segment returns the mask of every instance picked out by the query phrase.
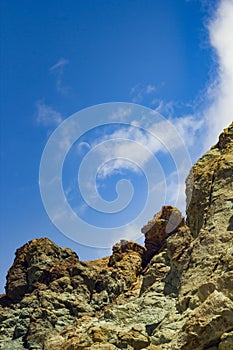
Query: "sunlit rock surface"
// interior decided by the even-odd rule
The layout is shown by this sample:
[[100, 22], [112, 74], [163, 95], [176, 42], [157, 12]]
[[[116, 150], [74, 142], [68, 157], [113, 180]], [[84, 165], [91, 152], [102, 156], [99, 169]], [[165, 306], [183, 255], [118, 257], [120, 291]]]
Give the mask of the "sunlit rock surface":
[[0, 296], [0, 348], [6, 350], [40, 349], [47, 350], [107, 349], [196, 350], [233, 350], [233, 124], [220, 135], [218, 144], [213, 147], [193, 166], [187, 179], [187, 219], [186, 223], [178, 209], [166, 205], [141, 229], [145, 236], [145, 247], [131, 241], [124, 240], [114, 245], [112, 255], [95, 261], [80, 262], [77, 254], [69, 249], [60, 248], [46, 238], [32, 240], [17, 250], [15, 260], [7, 275], [6, 294]]

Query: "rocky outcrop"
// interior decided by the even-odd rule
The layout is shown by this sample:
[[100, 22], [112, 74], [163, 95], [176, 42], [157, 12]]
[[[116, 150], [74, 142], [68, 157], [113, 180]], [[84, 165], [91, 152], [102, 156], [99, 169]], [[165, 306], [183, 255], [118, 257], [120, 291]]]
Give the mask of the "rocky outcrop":
[[166, 205], [141, 231], [145, 234], [145, 247], [131, 241], [122, 241], [114, 245], [112, 255], [95, 261], [81, 262], [76, 254], [69, 249], [60, 248], [46, 238], [33, 240], [17, 250], [15, 260], [7, 275], [6, 295], [0, 296], [0, 349], [9, 350], [38, 349], [51, 350], [103, 349], [200, 350], [233, 350], [233, 229], [232, 225], [233, 201], [233, 124], [221, 134], [218, 143], [194, 165], [187, 179], [187, 220], [185, 221], [178, 209]]
[[233, 173], [233, 127], [232, 124], [219, 136], [219, 142], [208, 151], [193, 167], [186, 181], [187, 209], [187, 223], [194, 237], [198, 236], [201, 230], [208, 230], [211, 232], [221, 227], [222, 231], [228, 232], [233, 230], [233, 216], [232, 212], [233, 204], [232, 197], [233, 185], [232, 181]]
[[177, 208], [170, 206], [164, 206], [160, 212], [154, 215], [154, 218], [147, 223], [142, 229], [141, 231], [145, 236], [145, 247], [146, 249], [143, 256], [143, 264], [145, 267], [152, 257], [153, 256], [161, 251], [165, 247], [167, 238], [173, 234], [178, 228], [184, 225], [184, 219], [181, 213]]
[[190, 295], [192, 289], [192, 296], [190, 300], [196, 299], [197, 303], [202, 302], [214, 289], [224, 291], [225, 295], [231, 298], [233, 297], [233, 262], [232, 258], [233, 254], [233, 229], [232, 225], [233, 209], [233, 124], [220, 135], [219, 142], [198, 161], [193, 167], [187, 180], [187, 223], [194, 238], [191, 248], [192, 251], [188, 271], [183, 274], [181, 295]]
[[63, 329], [65, 325], [72, 323], [76, 318], [83, 313], [88, 314], [93, 311], [89, 303], [96, 278], [95, 270], [80, 262], [77, 255], [69, 249], [60, 248], [48, 239], [44, 238], [30, 241], [21, 248], [17, 250], [15, 260], [7, 275], [6, 296], [0, 299], [7, 300], [9, 307], [5, 308], [2, 302], [1, 318], [6, 320], [5, 328], [0, 328], [0, 338], [3, 343], [2, 348], [5, 349], [8, 345], [11, 349], [11, 344], [5, 344], [4, 339], [10, 336], [13, 340], [12, 349], [17, 348], [18, 344], [27, 348], [42, 348], [44, 341], [48, 335]]
[[46, 238], [42, 238], [31, 241], [16, 251], [16, 256], [14, 262], [7, 275], [6, 295], [0, 297], [0, 320], [2, 324], [0, 331], [0, 348], [5, 349], [43, 348], [47, 338], [60, 332], [66, 326], [72, 324], [78, 319], [92, 318], [101, 310], [113, 303], [117, 297], [123, 293], [127, 297], [127, 292], [132, 290], [134, 285], [138, 283], [138, 277], [142, 270], [142, 258], [145, 248], [132, 241], [122, 241], [114, 246], [112, 256], [93, 262], [80, 262], [78, 256], [69, 249], [60, 248]]

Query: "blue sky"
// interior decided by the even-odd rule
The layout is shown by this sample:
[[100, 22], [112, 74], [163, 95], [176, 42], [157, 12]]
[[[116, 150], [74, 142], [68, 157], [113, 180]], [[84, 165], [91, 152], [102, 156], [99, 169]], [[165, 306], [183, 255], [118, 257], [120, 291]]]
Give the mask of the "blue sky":
[[[86, 246], [70, 239], [56, 228], [45, 211], [40, 195], [39, 180], [39, 168], [43, 150], [53, 131], [66, 119], [77, 112], [94, 105], [112, 102], [134, 103], [147, 107], [160, 114], [173, 125], [182, 139], [193, 163], [201, 154], [217, 141], [217, 135], [232, 121], [233, 105], [231, 93], [233, 86], [233, 26], [233, 0], [216, 1], [182, 0], [81, 0], [38, 2], [1, 0], [1, 84], [0, 96], [1, 114], [1, 244], [0, 265], [1, 269], [0, 284], [3, 292], [6, 272], [12, 263], [15, 250], [30, 239], [47, 236], [59, 245], [73, 248], [82, 259], [94, 259], [108, 254], [111, 250]], [[83, 207], [76, 184], [78, 167], [91, 148], [118, 134], [133, 141], [151, 142], [143, 133], [135, 133], [128, 127], [111, 125], [110, 129], [101, 127], [84, 134], [71, 148], [64, 163], [63, 184], [70, 205], [77, 209], [82, 218], [94, 224], [110, 227], [115, 225], [114, 221], [122, 220], [122, 226], [134, 212], [138, 213], [143, 205], [146, 183], [142, 173], [119, 163], [113, 163], [96, 177], [99, 191], [106, 201], [116, 199], [116, 183], [124, 178], [136, 189], [134, 201], [125, 216], [103, 215], [99, 216]], [[166, 200], [175, 201], [174, 194], [179, 186], [183, 189], [187, 168], [178, 181], [171, 153], [165, 153], [152, 147], [156, 154], [157, 163], [162, 167], [166, 178], [170, 179], [166, 185], [167, 195]], [[108, 156], [118, 156], [113, 151], [118, 147], [110, 146]], [[128, 106], [124, 105], [121, 111], [125, 117]], [[155, 206], [155, 213], [159, 205], [164, 202], [162, 198]], [[168, 130], [164, 128], [164, 135], [169, 136]], [[181, 210], [185, 204], [180, 199]], [[93, 124], [97, 117], [93, 113]], [[126, 238], [132, 238], [125, 231]], [[151, 218], [149, 211], [146, 219]]]

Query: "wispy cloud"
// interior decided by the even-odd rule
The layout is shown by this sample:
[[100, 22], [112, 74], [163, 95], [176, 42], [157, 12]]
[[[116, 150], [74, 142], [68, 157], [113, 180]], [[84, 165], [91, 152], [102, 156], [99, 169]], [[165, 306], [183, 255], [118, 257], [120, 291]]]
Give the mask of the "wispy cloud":
[[177, 132], [180, 136], [187, 148], [191, 148], [196, 142], [196, 138], [199, 132], [203, 126], [205, 122], [201, 119], [197, 119], [194, 115], [187, 115], [174, 119], [170, 120], [175, 127]]
[[159, 113], [167, 118], [173, 118], [175, 114], [175, 103], [172, 101], [166, 102], [160, 99], [153, 99], [152, 101], [152, 105], [155, 106], [154, 110], [158, 113]]
[[77, 146], [76, 147], [77, 152], [79, 155], [83, 155], [84, 154], [89, 150], [90, 150], [91, 146], [88, 142], [79, 142]]
[[[233, 31], [233, 0], [221, 0], [215, 14], [208, 23], [208, 28], [210, 40], [210, 44], [213, 48], [217, 68], [215, 72], [216, 76], [209, 84], [202, 98], [205, 104], [190, 113], [178, 117], [175, 102], [156, 101], [157, 105], [154, 112], [159, 112], [168, 118], [163, 122], [146, 125], [143, 120], [141, 126], [152, 133], [146, 133], [140, 126], [136, 131], [134, 127], [120, 128], [111, 134], [92, 141], [90, 145], [86, 143], [80, 143], [77, 150], [80, 154], [102, 142], [102, 144], [95, 155], [103, 166], [98, 173], [98, 180], [104, 180], [107, 176], [126, 170], [137, 172], [147, 164], [158, 152], [165, 151], [163, 145], [169, 154], [175, 153], [176, 149], [181, 146], [174, 135], [174, 127], [186, 146], [190, 149], [199, 147], [201, 139], [205, 139], [203, 147], [205, 151], [217, 141], [219, 133], [232, 121], [233, 113], [233, 101], [232, 97], [233, 85], [233, 42], [230, 35]], [[190, 168], [185, 165], [179, 171], [179, 175], [176, 170], [166, 174], [166, 187], [168, 204], [176, 204], [183, 212], [185, 208], [185, 179]], [[46, 126], [49, 120], [58, 125], [62, 119], [61, 115], [51, 107], [40, 103], [38, 107], [38, 121]], [[148, 97], [153, 100], [157, 88], [150, 84], [143, 86], [139, 84], [131, 90], [132, 102], [141, 103]], [[59, 146], [65, 149], [71, 146], [72, 133], [76, 127], [71, 127], [62, 136]], [[50, 68], [51, 72], [61, 72], [57, 75], [60, 85], [63, 69], [68, 63], [66, 59], [60, 59], [55, 65]], [[124, 121], [132, 111], [128, 109], [121, 109], [112, 115], [110, 119]], [[97, 197], [93, 183], [87, 183], [85, 176], [84, 180], [91, 203], [95, 203]], [[155, 191], [159, 191], [160, 187], [155, 181]], [[85, 205], [78, 210], [85, 212], [87, 207]], [[115, 141], [111, 144], [107, 142], [110, 138]], [[169, 120], [173, 127], [169, 127]], [[150, 149], [148, 153], [144, 148]], [[199, 138], [200, 132], [203, 137]], [[93, 166], [91, 162], [91, 171]]]
[[57, 112], [52, 106], [47, 105], [43, 102], [42, 101], [38, 101], [36, 104], [36, 122], [40, 125], [46, 126], [47, 127], [56, 126], [60, 124], [63, 120], [61, 113]]
[[57, 91], [63, 95], [65, 95], [70, 91], [70, 87], [69, 86], [65, 86], [63, 83], [64, 67], [69, 64], [69, 60], [68, 60], [64, 58], [60, 58], [57, 63], [56, 63], [48, 69], [51, 72], [55, 75], [56, 79], [56, 87]]
[[[113, 174], [122, 172], [122, 170], [129, 170], [137, 173], [142, 168], [154, 157], [157, 152], [161, 152], [173, 154], [173, 152], [179, 149], [183, 149], [184, 144], [189, 145], [193, 144], [195, 141], [195, 132], [202, 126], [202, 121], [196, 122], [192, 115], [189, 115], [182, 118], [173, 119], [171, 123], [165, 119], [155, 123], [152, 122], [153, 118], [142, 119], [140, 125], [135, 125], [139, 128], [133, 126], [123, 127], [119, 127], [118, 130], [112, 133], [97, 139], [93, 145], [100, 144], [97, 155], [104, 165], [99, 172], [99, 178], [105, 179], [104, 178]], [[104, 159], [111, 159], [111, 162], [105, 162]], [[110, 144], [109, 140], [113, 140]]]
[[[233, 32], [233, 0], [220, 0], [217, 5], [212, 6], [212, 2], [204, 1], [202, 3], [203, 8], [211, 14], [207, 24], [207, 28], [209, 35], [209, 44], [212, 49], [212, 58], [215, 68], [212, 67], [212, 77], [208, 83], [204, 91], [201, 92], [192, 103], [192, 109], [189, 105], [190, 112], [182, 116], [178, 111], [180, 109], [179, 102], [159, 100], [155, 96], [150, 104], [156, 111], [170, 120], [182, 137], [187, 147], [194, 146], [192, 150], [196, 156], [199, 156], [217, 142], [218, 137], [222, 130], [230, 124], [233, 119], [233, 100], [232, 96], [233, 86], [233, 41], [231, 35]], [[153, 98], [153, 93], [158, 90], [152, 85], [143, 86], [139, 84], [131, 89], [131, 93], [132, 101], [136, 103], [142, 103], [147, 95]]]
[[175, 126], [191, 153], [195, 154], [195, 158], [199, 157], [213, 145], [217, 142], [219, 134], [233, 121], [233, 101], [232, 97], [233, 85], [233, 42], [230, 33], [233, 33], [233, 0], [220, 0], [217, 7], [215, 3], [214, 9], [207, 6], [210, 2], [203, 3], [211, 15], [207, 24], [207, 28], [209, 35], [209, 44], [212, 49], [212, 58], [214, 65], [214, 70], [212, 66], [212, 77], [203, 91], [195, 99], [192, 104], [192, 111], [186, 115], [180, 117], [176, 111], [180, 109], [176, 102], [166, 102], [162, 100], [155, 99], [152, 103], [156, 106], [155, 111], [166, 117]]
[[61, 69], [63, 67], [68, 64], [69, 64], [69, 61], [67, 59], [61, 58], [60, 58], [57, 63], [52, 66], [51, 66], [49, 70], [52, 71], [54, 71], [58, 69], [59, 68]]
[[112, 113], [109, 118], [110, 120], [120, 122], [124, 122], [126, 118], [127, 121], [127, 117], [131, 114], [131, 109], [129, 108], [125, 108], [119, 107], [117, 111]]
[[130, 92], [130, 95], [133, 103], [142, 103], [145, 97], [155, 92], [156, 91], [156, 87], [154, 85], [150, 84], [144, 86], [140, 84], [138, 84], [132, 88]]
[[205, 121], [206, 134], [204, 148], [206, 150], [217, 141], [219, 133], [233, 120], [233, 100], [232, 96], [233, 86], [233, 42], [232, 38], [233, 28], [233, 0], [221, 0], [213, 18], [209, 21], [208, 26], [210, 41], [210, 43], [214, 50], [215, 60], [217, 64], [217, 75], [208, 88], [206, 96], [210, 102], [208, 107], [203, 111], [203, 118]]

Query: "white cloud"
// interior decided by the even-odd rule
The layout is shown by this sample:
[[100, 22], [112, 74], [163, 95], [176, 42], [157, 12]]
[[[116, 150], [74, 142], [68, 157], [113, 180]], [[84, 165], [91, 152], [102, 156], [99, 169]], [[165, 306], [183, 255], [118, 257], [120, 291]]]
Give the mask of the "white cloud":
[[166, 102], [162, 100], [155, 99], [152, 101], [152, 105], [156, 106], [154, 110], [158, 113], [167, 118], [172, 118], [174, 117], [174, 113], [175, 103], [172, 101]]
[[58, 112], [52, 107], [48, 105], [47, 105], [41, 101], [38, 101], [36, 104], [37, 111], [36, 112], [36, 120], [38, 124], [48, 127], [49, 126], [56, 126], [60, 124], [63, 120], [62, 115]]
[[109, 118], [111, 120], [119, 122], [124, 122], [127, 116], [129, 116], [131, 113], [131, 109], [129, 108], [125, 108], [119, 107], [119, 109], [115, 112], [112, 113]]
[[63, 67], [68, 64], [69, 64], [69, 61], [67, 60], [68, 59], [60, 58], [57, 63], [50, 67], [49, 69], [50, 71], [54, 71], [58, 69], [59, 67], [59, 69]]
[[[141, 165], [146, 164], [154, 154], [159, 151], [164, 151], [164, 144], [167, 148], [167, 152], [171, 154], [181, 146], [180, 141], [174, 133], [175, 128], [186, 146], [191, 150], [192, 146], [195, 150], [200, 143], [199, 136], [200, 131], [205, 141], [204, 148], [206, 150], [216, 142], [219, 134], [232, 120], [233, 114], [233, 100], [232, 96], [233, 86], [233, 41], [231, 35], [233, 32], [233, 0], [221, 0], [214, 17], [208, 24], [211, 45], [215, 51], [217, 63], [217, 77], [209, 84], [203, 97], [207, 106], [206, 108], [200, 108], [197, 112], [174, 118], [176, 114], [174, 102], [166, 103], [162, 101], [155, 101], [159, 103], [154, 111], [166, 115], [167, 119], [173, 124], [173, 129], [168, 126], [168, 121], [147, 125], [143, 123], [136, 126], [143, 126], [152, 133], [147, 133], [142, 130], [131, 127], [119, 129], [110, 135], [106, 135], [101, 138], [94, 141], [91, 146], [93, 147], [102, 142], [102, 145], [96, 155], [100, 160], [102, 166], [98, 175], [101, 180], [114, 173], [123, 169], [138, 172], [139, 170], [137, 163]], [[185, 207], [185, 179], [190, 168], [185, 165], [179, 169], [179, 175], [176, 171], [167, 174], [167, 195], [168, 204], [176, 204], [184, 213]], [[152, 98], [156, 88], [150, 84], [146, 86], [138, 85], [131, 89], [132, 102], [141, 103], [147, 95]], [[44, 124], [47, 119], [46, 116], [50, 115], [50, 119], [56, 121], [62, 120], [60, 114], [55, 111], [50, 107], [42, 104], [40, 107], [40, 116], [39, 120]], [[111, 120], [117, 120], [124, 121], [132, 111], [126, 109], [122, 109], [111, 116]], [[71, 145], [70, 131], [64, 135], [60, 144], [61, 148], [66, 148]], [[60, 60], [49, 70], [53, 71], [61, 70], [68, 62]], [[90, 199], [94, 202], [96, 198], [92, 183], [87, 183], [85, 187], [89, 187], [89, 191], [94, 197]], [[132, 141], [126, 145], [125, 140], [132, 140], [143, 146], [135, 151], [135, 145]], [[89, 145], [81, 144], [79, 151], [85, 150], [85, 147], [89, 148]], [[110, 147], [106, 141], [110, 139], [114, 140]], [[144, 146], [149, 149], [151, 153], [144, 151]], [[112, 159], [112, 161], [107, 161], [104, 164], [104, 159]], [[79, 209], [85, 211], [85, 206]], [[127, 160], [133, 159], [133, 163]], [[155, 191], [159, 190], [158, 185]]]
[[91, 145], [87, 142], [80, 142], [79, 144], [78, 142], [77, 148], [76, 146], [77, 152], [78, 154], [82, 155], [88, 151], [89, 149], [90, 151]]
[[[153, 137], [153, 135], [146, 133], [140, 129], [133, 127], [120, 127], [118, 130], [109, 135], [105, 135], [100, 139], [96, 140], [96, 144], [101, 144], [101, 148], [99, 148], [99, 156], [103, 159], [112, 159], [112, 161], [105, 163], [98, 174], [100, 178], [104, 178], [117, 172], [120, 173], [122, 169], [127, 169], [133, 171], [137, 173], [140, 170], [136, 164], [144, 164], [148, 161], [149, 157], [153, 157], [153, 153], [145, 152], [145, 147], [149, 149], [152, 152], [159, 150], [161, 146], [160, 142]], [[135, 152], [135, 143], [129, 140], [139, 143], [138, 144], [142, 146], [137, 148], [137, 152]], [[108, 142], [104, 142], [108, 140], [113, 140], [110, 148]], [[134, 162], [130, 162], [129, 160], [134, 160]], [[129, 161], [126, 161], [127, 158]]]
[[64, 67], [69, 64], [69, 62], [68, 60], [64, 58], [60, 58], [57, 63], [56, 63], [48, 69], [51, 72], [55, 75], [56, 79], [56, 87], [57, 91], [63, 95], [68, 95], [66, 94], [70, 91], [70, 87], [66, 86], [64, 86], [63, 81]]
[[186, 147], [191, 148], [195, 143], [197, 135], [197, 132], [201, 130], [202, 126], [204, 125], [204, 121], [195, 117], [194, 115], [189, 115], [185, 116], [170, 120], [176, 129], [177, 132], [180, 136], [186, 146]]
[[[233, 100], [232, 96], [233, 86], [233, 42], [232, 38], [233, 28], [233, 0], [221, 0], [216, 8], [214, 14], [210, 19], [207, 26], [209, 34], [209, 43], [213, 50], [213, 58], [216, 68], [214, 72], [214, 76], [209, 83], [201, 97], [202, 106], [198, 108], [197, 103], [193, 101], [193, 112], [182, 117], [177, 117], [177, 102], [172, 101], [168, 102], [154, 98], [151, 104], [156, 106], [155, 111], [166, 117], [174, 125], [187, 147], [198, 157], [216, 143], [219, 135], [225, 127], [226, 127], [233, 121]], [[143, 87], [139, 84], [134, 87], [131, 91], [131, 96], [133, 97], [133, 101], [138, 103], [142, 101], [147, 91], [156, 91], [148, 85], [148, 88]], [[209, 9], [213, 14], [213, 7]], [[208, 10], [208, 6], [205, 7]], [[197, 143], [199, 147], [196, 147]]]
[[60, 128], [58, 134], [59, 139], [58, 143], [59, 147], [62, 152], [67, 152], [71, 147], [74, 142], [76, 136], [78, 131], [78, 126], [75, 120], [71, 120], [67, 124]]
[[[136, 126], [120, 127], [115, 131], [110, 134], [106, 134], [92, 142], [93, 151], [98, 145], [98, 148], [94, 151], [95, 157], [99, 161], [98, 180], [103, 181], [109, 176], [117, 174], [122, 174], [128, 171], [133, 172], [136, 174], [153, 169], [154, 175], [160, 170], [156, 168], [156, 163], [152, 163], [157, 159], [158, 152], [162, 152], [170, 155], [173, 159], [176, 171], [172, 173], [166, 172], [166, 165], [162, 162], [161, 167], [165, 173], [165, 178], [160, 187], [157, 179], [154, 179], [157, 194], [165, 180], [167, 192], [167, 204], [177, 205], [185, 213], [185, 181], [191, 166], [191, 160], [187, 161], [187, 156], [186, 147], [191, 147], [196, 141], [196, 134], [202, 127], [203, 121], [195, 119], [194, 115], [188, 115], [183, 117], [166, 119], [162, 118], [159, 122], [155, 122], [152, 115], [147, 115], [142, 117]], [[157, 111], [151, 111], [151, 114], [157, 114]], [[93, 189], [90, 188], [90, 193], [94, 193]]]
[[[197, 122], [193, 116], [189, 115], [184, 117], [171, 120], [162, 119], [161, 122], [153, 123], [151, 118], [142, 119], [138, 126], [139, 127], [130, 126], [126, 128], [125, 127], [121, 127], [116, 131], [95, 140], [92, 146], [101, 145], [96, 154], [100, 159], [103, 165], [98, 175], [102, 179], [112, 174], [121, 173], [123, 169], [132, 171], [136, 173], [140, 171], [139, 165], [143, 168], [155, 155], [159, 151], [172, 155], [177, 151], [183, 152], [186, 146], [191, 146], [195, 141], [195, 132], [200, 129], [202, 123], [201, 121]], [[111, 162], [104, 163], [104, 159], [111, 159]], [[112, 142], [106, 142], [112, 139]]]
[[154, 85], [150, 84], [146, 86], [145, 91], [146, 94], [149, 94], [155, 91], [156, 91], [156, 89]]
[[233, 42], [232, 38], [233, 28], [233, 0], [221, 0], [214, 16], [211, 20], [208, 25], [210, 39], [210, 43], [215, 52], [218, 65], [216, 78], [207, 91], [208, 96], [211, 100], [210, 104], [203, 113], [203, 117], [205, 121], [205, 126], [207, 131], [204, 146], [205, 150], [217, 142], [218, 136], [224, 128], [229, 125], [233, 118], [233, 100], [232, 96], [233, 86]]
[[132, 99], [133, 104], [134, 103], [142, 103], [143, 101], [146, 96], [151, 94], [156, 91], [156, 87], [154, 85], [150, 84], [149, 84], [145, 86], [141, 85], [142, 84], [138, 84], [132, 88], [130, 92], [130, 95]]
[[[196, 112], [179, 117], [174, 117], [176, 113], [174, 102], [166, 103], [162, 101], [158, 101], [158, 105], [155, 111], [165, 115], [172, 124], [188, 149], [197, 149], [200, 143], [198, 138], [201, 133], [205, 141], [204, 148], [206, 150], [216, 142], [219, 134], [232, 120], [233, 114], [233, 100], [232, 96], [233, 86], [233, 42], [231, 36], [233, 32], [233, 0], [221, 0], [214, 16], [209, 23], [208, 27], [210, 38], [210, 43], [215, 51], [217, 62], [217, 77], [209, 84], [203, 97], [206, 108], [200, 108]], [[104, 137], [96, 142], [103, 142], [99, 155], [101, 159], [112, 159], [112, 162], [106, 162], [98, 175], [103, 178], [123, 169], [130, 170], [136, 172], [139, 170], [137, 163], [141, 165], [146, 164], [154, 154], [159, 151], [164, 151], [163, 145], [167, 146], [167, 151], [171, 154], [175, 149], [180, 147], [177, 137], [174, 133], [174, 129], [168, 127], [168, 120], [163, 122], [148, 125], [142, 123], [145, 129], [152, 133], [147, 133], [140, 129], [136, 130], [132, 127], [119, 129], [112, 134]], [[180, 171], [177, 188], [176, 173], [168, 174], [167, 183], [168, 197], [173, 203], [177, 197], [177, 192], [180, 188], [180, 194], [177, 205], [184, 211], [185, 195], [185, 179], [189, 170], [185, 165]], [[141, 102], [147, 94], [151, 94], [155, 91], [155, 87], [149, 85], [145, 87], [138, 85], [132, 89], [131, 94], [134, 102]], [[132, 142], [127, 144], [121, 140], [132, 140], [143, 146], [140, 151], [139, 147], [135, 153], [135, 144]], [[110, 138], [116, 141], [110, 148], [108, 144], [103, 143]], [[128, 115], [125, 111], [121, 111], [115, 118], [119, 117], [123, 117]], [[151, 151], [151, 153], [144, 153], [143, 145]], [[135, 161], [130, 163], [127, 159], [132, 159]], [[123, 154], [124, 157], [118, 156]]]
[[80, 215], [84, 215], [87, 211], [89, 208], [89, 207], [85, 202], [81, 204], [80, 205], [75, 207], [74, 210], [74, 211]]
[[153, 102], [154, 105], [156, 105], [154, 111], [162, 116], [166, 119], [169, 120], [183, 140], [186, 146], [188, 147], [193, 145], [196, 137], [196, 132], [200, 130], [204, 123], [203, 119], [200, 118], [199, 113], [188, 113], [182, 116], [179, 116], [179, 109], [182, 108], [194, 109], [192, 104], [186, 103], [185, 104], [172, 101], [166, 102], [162, 100], [155, 99]]

